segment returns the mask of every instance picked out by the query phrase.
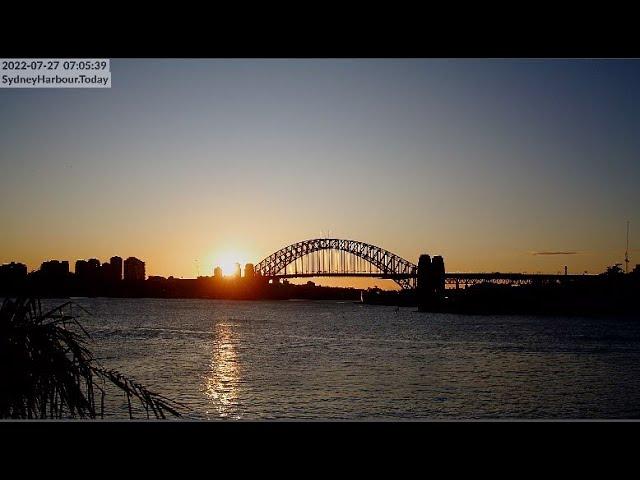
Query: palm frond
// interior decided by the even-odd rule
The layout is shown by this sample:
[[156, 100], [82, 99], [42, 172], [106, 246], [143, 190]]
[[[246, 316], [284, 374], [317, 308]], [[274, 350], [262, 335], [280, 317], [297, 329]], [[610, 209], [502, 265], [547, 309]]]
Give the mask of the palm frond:
[[129, 415], [133, 419], [132, 400], [137, 401], [149, 417], [166, 418], [165, 412], [179, 417], [186, 407], [151, 391], [115, 370], [106, 369], [99, 364], [89, 349], [86, 342], [92, 338], [74, 315], [65, 311], [75, 307], [88, 313], [83, 307], [72, 302], [67, 302], [43, 313], [41, 302], [33, 298], [20, 298], [15, 300], [5, 299], [0, 308], [0, 392], [0, 418], [92, 418], [103, 417], [107, 384], [114, 386], [127, 396]]

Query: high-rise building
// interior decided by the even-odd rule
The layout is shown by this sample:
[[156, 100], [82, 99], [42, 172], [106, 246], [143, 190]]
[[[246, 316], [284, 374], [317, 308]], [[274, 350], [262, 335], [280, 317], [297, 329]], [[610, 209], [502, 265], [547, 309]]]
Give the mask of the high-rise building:
[[75, 272], [76, 276], [81, 277], [86, 277], [87, 275], [88, 269], [88, 265], [86, 260], [77, 260], [75, 263]]
[[254, 265], [251, 263], [247, 263], [245, 266], [244, 273], [244, 277], [247, 278], [253, 278], [255, 275]]
[[12, 262], [8, 264], [0, 265], [0, 283], [9, 283], [16, 282], [24, 280], [27, 276], [27, 267], [25, 264]]
[[110, 260], [112, 279], [118, 281], [122, 279], [123, 265], [123, 261], [121, 257], [117, 256], [112, 256]]
[[142, 261], [134, 257], [128, 257], [124, 262], [124, 280], [131, 281], [141, 281], [145, 280], [145, 263]]
[[239, 263], [235, 263], [233, 277], [237, 277], [236, 278], [241, 276], [241, 267]]
[[42, 263], [40, 270], [42, 274], [48, 277], [64, 277], [69, 274], [69, 265], [68, 261], [49, 260]]
[[100, 260], [96, 258], [92, 258], [87, 261], [88, 274], [90, 281], [96, 281], [100, 278], [100, 274], [101, 264]]
[[214, 270], [214, 277], [217, 278], [222, 278], [223, 276], [223, 272], [221, 267], [220, 266], [216, 266]]
[[111, 264], [106, 262], [101, 265], [100, 270], [100, 274], [101, 280], [108, 282], [112, 280], [113, 276], [111, 268]]
[[96, 258], [92, 258], [87, 261], [88, 266], [91, 271], [96, 271], [100, 269], [101, 264], [100, 260]]
[[100, 270], [101, 264], [98, 259], [93, 258], [88, 260], [77, 260], [75, 264], [75, 275], [83, 279], [90, 281], [94, 281], [100, 278]]

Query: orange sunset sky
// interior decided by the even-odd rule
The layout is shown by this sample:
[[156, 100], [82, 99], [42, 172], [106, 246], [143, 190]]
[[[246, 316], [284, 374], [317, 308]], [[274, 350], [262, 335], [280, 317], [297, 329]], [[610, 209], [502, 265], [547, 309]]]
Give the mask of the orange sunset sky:
[[[571, 272], [602, 272], [606, 266], [624, 261], [626, 221], [631, 220], [630, 254], [633, 267], [640, 257], [635, 229], [639, 229], [640, 61], [427, 60], [111, 60], [112, 89], [0, 90], [1, 200], [0, 263], [19, 260], [35, 270], [46, 259], [74, 260], [95, 257], [106, 262], [111, 255], [134, 256], [146, 261], [147, 275], [190, 277], [210, 275], [215, 264], [256, 262], [288, 243], [325, 236], [368, 241], [416, 263], [420, 253], [444, 256], [447, 271], [501, 271], [560, 272], [566, 264]], [[393, 287], [393, 283], [376, 280], [322, 280], [318, 283]]]

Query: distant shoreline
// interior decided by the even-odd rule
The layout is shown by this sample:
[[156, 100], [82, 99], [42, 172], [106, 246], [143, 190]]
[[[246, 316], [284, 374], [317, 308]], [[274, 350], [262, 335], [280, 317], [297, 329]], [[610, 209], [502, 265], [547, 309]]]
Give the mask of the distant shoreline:
[[580, 279], [569, 282], [552, 284], [546, 283], [515, 286], [483, 283], [463, 288], [449, 288], [420, 294], [419, 289], [389, 290], [318, 286], [311, 281], [304, 284], [294, 284], [287, 281], [271, 282], [265, 278], [230, 278], [200, 277], [196, 279], [157, 278], [133, 281], [84, 281], [72, 274], [52, 279], [41, 276], [29, 276], [20, 282], [5, 282], [0, 285], [0, 295], [9, 297], [30, 296], [42, 298], [126, 298], [247, 300], [253, 301], [314, 300], [360, 302], [367, 305], [381, 305], [418, 308], [419, 311], [477, 315], [517, 314], [582, 315], [640, 314], [640, 274], [614, 274]]

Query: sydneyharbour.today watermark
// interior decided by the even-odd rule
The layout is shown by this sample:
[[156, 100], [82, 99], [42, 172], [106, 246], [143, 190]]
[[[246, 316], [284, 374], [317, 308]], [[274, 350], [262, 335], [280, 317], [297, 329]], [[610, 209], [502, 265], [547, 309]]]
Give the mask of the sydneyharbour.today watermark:
[[0, 59], [0, 88], [111, 88], [111, 80], [110, 63], [108, 59]]

